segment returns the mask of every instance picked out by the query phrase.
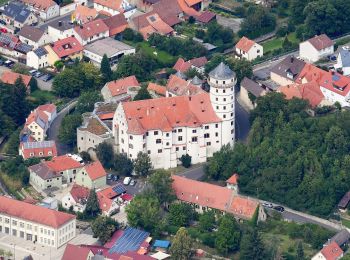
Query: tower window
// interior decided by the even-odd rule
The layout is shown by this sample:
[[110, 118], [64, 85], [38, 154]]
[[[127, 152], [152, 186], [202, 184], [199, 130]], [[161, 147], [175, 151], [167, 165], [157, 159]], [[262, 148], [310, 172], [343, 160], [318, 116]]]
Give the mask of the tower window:
[[225, 84], [225, 81], [223, 81], [223, 84]]
[[223, 115], [224, 120], [226, 117], [226, 115]]
[[223, 93], [226, 93], [226, 90], [224, 88]]
[[226, 101], [226, 98], [223, 98], [223, 101]]

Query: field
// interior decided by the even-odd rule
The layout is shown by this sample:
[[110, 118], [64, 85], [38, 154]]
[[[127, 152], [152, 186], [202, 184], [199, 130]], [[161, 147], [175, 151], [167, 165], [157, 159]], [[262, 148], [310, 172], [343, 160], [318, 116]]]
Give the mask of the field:
[[[274, 38], [265, 42], [262, 44], [264, 49], [264, 53], [267, 53], [275, 50], [278, 49], [282, 48], [282, 46], [284, 39], [285, 38], [281, 37], [279, 38]], [[299, 41], [296, 37], [296, 35], [295, 33], [291, 33], [288, 35], [288, 39], [291, 43], [296, 44], [294, 43], [299, 43]]]
[[40, 90], [35, 90], [30, 96], [35, 99], [38, 100], [45, 100], [47, 102], [53, 102], [57, 99], [56, 98], [52, 92]]
[[157, 49], [150, 46], [149, 43], [144, 41], [145, 42], [138, 43], [137, 46], [148, 54], [152, 56], [162, 63], [168, 64], [175, 63], [176, 59], [175, 57], [164, 51], [158, 50]]

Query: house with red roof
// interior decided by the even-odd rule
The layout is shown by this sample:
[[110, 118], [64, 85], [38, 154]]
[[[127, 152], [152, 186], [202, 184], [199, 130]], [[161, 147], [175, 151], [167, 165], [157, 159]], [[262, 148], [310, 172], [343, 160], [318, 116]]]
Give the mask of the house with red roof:
[[106, 83], [102, 89], [101, 88], [101, 93], [103, 97], [106, 102], [114, 102], [133, 99], [136, 94], [141, 87], [141, 86], [137, 79], [134, 75], [131, 76], [112, 81]]
[[21, 78], [27, 90], [28, 95], [30, 92], [30, 81], [32, 80], [32, 76], [28, 75], [26, 75], [10, 71], [4, 71], [1, 76], [0, 80], [4, 83], [11, 85], [14, 85], [17, 79], [20, 78]]
[[126, 18], [128, 18], [133, 15], [136, 11], [136, 10], [135, 6], [131, 5], [128, 0], [93, 0], [94, 8], [99, 12], [104, 15], [109, 16], [113, 16], [122, 13], [124, 14]]
[[36, 141], [44, 141], [46, 136], [46, 133], [52, 122], [56, 117], [57, 116], [56, 107], [54, 104], [48, 104], [44, 105], [38, 106], [34, 111], [33, 110], [27, 118], [25, 123], [24, 128], [21, 133], [22, 138], [25, 136], [29, 137], [29, 136]]
[[236, 173], [234, 173], [230, 178], [226, 180], [226, 187], [235, 191], [236, 191], [237, 194], [238, 192], [238, 181], [239, 175]]
[[79, 43], [83, 46], [99, 39], [109, 37], [109, 28], [104, 22], [102, 19], [98, 19], [91, 21], [82, 25], [77, 25], [79, 26], [74, 27], [74, 34]]
[[344, 254], [343, 250], [341, 249], [337, 243], [334, 241], [323, 247], [323, 249], [318, 252], [315, 256], [313, 256], [311, 260], [337, 260], [342, 258]]
[[77, 172], [81, 170], [84, 166], [84, 164], [80, 162], [78, 158], [77, 157], [73, 155], [68, 154], [66, 155], [58, 156], [54, 157], [49, 161], [45, 162], [46, 165], [51, 169], [56, 172], [60, 173], [63, 179], [63, 183], [66, 184], [73, 183], [75, 180]]
[[76, 216], [62, 212], [35, 205], [10, 198], [4, 196], [0, 196], [0, 206], [1, 232], [9, 236], [14, 236], [18, 239], [21, 239], [32, 242], [41, 246], [56, 248], [63, 246], [76, 236]]
[[65, 249], [62, 259], [63, 260], [84, 260], [93, 259], [94, 255], [94, 253], [88, 247], [70, 244], [68, 244]]
[[240, 59], [243, 58], [248, 59], [246, 60], [251, 61], [259, 57], [263, 57], [263, 46], [244, 36], [236, 43], [235, 47], [235, 51], [236, 57]]
[[43, 158], [48, 157], [57, 156], [57, 149], [55, 141], [40, 141], [36, 142], [30, 141], [24, 141], [26, 142], [21, 142], [19, 148], [19, 155], [22, 156], [24, 160], [31, 158]]
[[90, 191], [88, 188], [75, 184], [74, 184], [69, 192], [63, 197], [61, 201], [62, 207], [63, 207], [68, 210], [72, 208], [74, 212], [80, 212], [82, 213], [85, 209], [86, 204], [90, 193]]
[[99, 206], [103, 215], [107, 216], [111, 216], [115, 214], [119, 211], [119, 206], [116, 199], [113, 198], [116, 198], [112, 195], [111, 197], [111, 194], [115, 194], [112, 187], [110, 187], [97, 191], [97, 195], [99, 203]]
[[147, 89], [148, 91], [154, 99], [155, 98], [160, 97], [160, 96], [165, 97], [166, 95], [166, 87], [164, 86], [159, 85], [155, 83], [150, 82], [148, 85]]
[[299, 46], [299, 54], [300, 58], [313, 63], [323, 58], [325, 58], [330, 55], [334, 54], [334, 42], [325, 34], [320, 34], [322, 35], [317, 35], [312, 38], [300, 43]]
[[98, 16], [98, 13], [96, 9], [87, 7], [87, 6], [79, 4], [76, 7], [72, 14], [72, 22], [75, 22], [79, 24], [84, 24], [93, 20]]
[[83, 47], [76, 37], [72, 36], [57, 41], [48, 45], [45, 46], [45, 48], [48, 53], [48, 64], [52, 66], [54, 65], [56, 61], [63, 60], [63, 61], [70, 60], [75, 60], [76, 58], [81, 59], [83, 56]]
[[60, 15], [60, 8], [58, 4], [55, 1], [51, 0], [20, 0], [25, 4], [26, 4], [31, 11], [39, 15], [41, 19], [45, 21], [51, 19]]
[[187, 81], [175, 75], [171, 75], [167, 83], [166, 88], [166, 97], [181, 96], [197, 95], [198, 94], [204, 93], [200, 86], [195, 85], [190, 82], [192, 81]]
[[173, 67], [176, 71], [184, 73], [188, 71], [190, 69], [195, 69], [200, 73], [204, 73], [205, 67], [205, 66], [208, 62], [207, 58], [203, 56], [204, 57], [194, 58], [188, 61], [186, 61], [182, 58], [179, 58]]
[[78, 185], [86, 187], [90, 189], [95, 188], [95, 189], [99, 189], [105, 186], [106, 186], [106, 172], [103, 167], [99, 160], [85, 165], [81, 170], [77, 172], [75, 181]]
[[118, 35], [124, 31], [125, 29], [129, 27], [129, 25], [123, 13], [120, 13], [107, 18], [103, 20], [109, 29], [109, 35], [110, 37]]

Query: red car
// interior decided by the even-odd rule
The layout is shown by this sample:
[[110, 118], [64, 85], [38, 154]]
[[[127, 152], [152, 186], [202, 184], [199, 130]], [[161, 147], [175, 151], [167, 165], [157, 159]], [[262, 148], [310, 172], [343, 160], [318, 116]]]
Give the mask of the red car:
[[8, 32], [6, 28], [1, 28], [0, 31], [3, 33], [7, 33]]

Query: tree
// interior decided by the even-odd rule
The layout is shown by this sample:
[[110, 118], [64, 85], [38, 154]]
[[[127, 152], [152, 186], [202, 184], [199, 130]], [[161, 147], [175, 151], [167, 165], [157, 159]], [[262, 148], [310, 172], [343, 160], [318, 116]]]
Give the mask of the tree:
[[91, 189], [89, 195], [84, 212], [84, 216], [85, 216], [90, 219], [92, 219], [96, 217], [101, 213], [101, 209], [100, 208], [99, 203], [95, 189]]
[[134, 168], [133, 161], [127, 157], [128, 156], [124, 153], [119, 153], [115, 155], [114, 162], [114, 169], [120, 174], [124, 176], [129, 176], [131, 175]]
[[103, 101], [102, 95], [101, 95], [99, 91], [90, 91], [82, 93], [78, 99], [76, 107], [76, 112], [82, 114], [86, 112], [92, 112], [94, 108], [95, 103], [102, 101]]
[[242, 260], [250, 260], [252, 259], [257, 260], [261, 260], [265, 259], [265, 254], [263, 245], [260, 239], [260, 237], [256, 229], [251, 230], [253, 231], [248, 231], [244, 233], [240, 244], [240, 255], [239, 259]]
[[53, 90], [57, 96], [62, 97], [76, 97], [79, 95], [81, 87], [83, 84], [82, 74], [81, 76], [76, 70], [70, 68], [66, 68], [66, 69], [56, 76], [53, 80]]
[[149, 182], [153, 196], [157, 198], [159, 202], [164, 204], [166, 203], [170, 203], [176, 199], [175, 193], [174, 192], [172, 188], [172, 183], [173, 181], [171, 177], [171, 173], [164, 170], [156, 170], [151, 176], [150, 174]]
[[212, 230], [215, 226], [216, 221], [215, 216], [215, 212], [212, 210], [207, 210], [209, 211], [205, 211], [203, 214], [199, 215], [199, 227], [202, 231], [206, 231], [211, 232]]
[[170, 255], [171, 253], [173, 259], [182, 260], [186, 260], [191, 259], [191, 258], [193, 254], [194, 253], [192, 248], [193, 244], [192, 238], [189, 235], [187, 231], [184, 227], [181, 227], [177, 232], [172, 242], [170, 249]]
[[303, 260], [305, 259], [304, 254], [303, 246], [301, 241], [299, 241], [297, 247], [297, 255], [296, 259], [299, 260]]
[[148, 176], [152, 170], [153, 168], [151, 160], [148, 154], [147, 153], [139, 152], [137, 155], [137, 157], [134, 162], [134, 170], [137, 175], [142, 176]]
[[135, 101], [140, 100], [152, 99], [152, 97], [148, 91], [146, 87], [141, 87], [138, 92], [136, 96], [135, 96], [133, 100]]
[[63, 61], [59, 60], [55, 62], [54, 65], [54, 67], [58, 70], [56, 71], [61, 71], [64, 66], [64, 65]]
[[161, 221], [161, 216], [160, 205], [158, 200], [152, 196], [145, 194], [140, 194], [136, 196], [126, 208], [127, 218], [129, 225], [135, 227], [140, 227], [152, 233], [158, 233], [161, 229], [162, 226]]
[[104, 167], [110, 169], [113, 167], [114, 161], [114, 152], [112, 144], [105, 142], [103, 142], [96, 146], [96, 153], [97, 157], [101, 163]]
[[195, 214], [194, 210], [191, 205], [190, 205], [186, 203], [174, 203], [170, 205], [169, 210], [169, 216], [168, 214], [170, 224], [176, 226], [180, 227], [184, 226], [188, 226], [193, 219]]
[[89, 153], [85, 151], [82, 151], [80, 154], [80, 155], [83, 160], [83, 161], [87, 163], [92, 161], [91, 157]]
[[81, 126], [82, 122], [82, 119], [80, 114], [73, 113], [73, 114], [68, 115], [63, 118], [62, 123], [59, 129], [59, 133], [58, 137], [60, 141], [64, 143], [69, 145], [73, 145], [76, 144], [77, 140], [77, 136], [76, 129]]
[[216, 236], [215, 243], [215, 247], [221, 254], [225, 254], [225, 255], [236, 250], [238, 250], [240, 241], [240, 231], [237, 225], [235, 220], [232, 216], [228, 215], [224, 215], [220, 220], [220, 222]]
[[180, 160], [182, 164], [185, 168], [189, 168], [191, 165], [191, 156], [188, 154], [184, 154], [186, 155], [182, 155], [180, 158]]
[[101, 241], [102, 244], [104, 244], [111, 238], [113, 234], [118, 228], [119, 224], [113, 219], [109, 217], [104, 216], [100, 216], [94, 220], [91, 225], [93, 236], [97, 238]]
[[111, 80], [113, 72], [112, 72], [108, 57], [106, 56], [108, 55], [104, 54], [102, 59], [101, 64], [100, 70], [103, 76], [104, 80], [104, 82], [107, 82]]
[[291, 45], [293, 44], [289, 41], [288, 36], [285, 36], [282, 44], [282, 48], [285, 50], [287, 50], [291, 49], [293, 45]]

